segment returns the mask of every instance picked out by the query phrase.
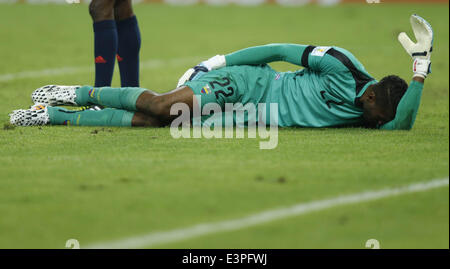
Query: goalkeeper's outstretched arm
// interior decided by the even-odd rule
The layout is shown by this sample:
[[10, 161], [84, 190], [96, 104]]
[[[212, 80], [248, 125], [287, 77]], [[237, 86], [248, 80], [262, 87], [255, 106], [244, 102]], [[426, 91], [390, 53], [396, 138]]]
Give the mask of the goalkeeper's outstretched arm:
[[[347, 67], [327, 52], [334, 51], [334, 47], [326, 47], [295, 44], [271, 44], [246, 48], [226, 55], [217, 55], [186, 71], [180, 79], [177, 85], [179, 87], [189, 80], [194, 80], [206, 72], [227, 66], [244, 65], [260, 65], [278, 61], [282, 61], [307, 68], [318, 72], [329, 73], [334, 72], [347, 71]], [[311, 56], [319, 56], [317, 57], [309, 57]]]
[[312, 46], [293, 44], [269, 44], [267, 45], [251, 47], [244, 49], [225, 55], [217, 55], [207, 60], [202, 62], [196, 66], [187, 70], [179, 80], [177, 86], [178, 87], [182, 85], [187, 81], [196, 79], [196, 77], [201, 76], [201, 72], [206, 72], [227, 66], [240, 65], [254, 65], [265, 64], [277, 61], [283, 61], [305, 67], [310, 67], [314, 69], [321, 69], [320, 64], [313, 64], [313, 66], [308, 66], [308, 57], [304, 57], [310, 54]]
[[226, 66], [241, 65], [254, 65], [265, 64], [277, 61], [282, 61], [307, 68], [319, 72], [328, 73], [332, 72], [347, 71], [347, 67], [333, 56], [328, 53], [336, 51], [333, 47], [329, 47], [294, 44], [269, 44], [267, 45], [252, 47], [237, 51], [224, 56], [224, 63]]
[[225, 56], [226, 64], [227, 66], [240, 65], [254, 65], [265, 64], [278, 61], [282, 61], [291, 63], [297, 65], [302, 66], [302, 56], [308, 47], [309, 46], [304, 45], [292, 44], [267, 44], [269, 45], [257, 46], [248, 48], [237, 51], [229, 54]]
[[413, 78], [406, 92], [400, 101], [395, 118], [391, 121], [383, 125], [380, 129], [391, 130], [401, 129], [406, 130], [410, 130], [414, 124], [419, 107], [425, 78], [431, 71], [431, 54], [433, 46], [433, 30], [430, 24], [426, 20], [415, 14], [411, 16], [410, 21], [417, 42], [415, 43], [404, 33], [400, 33], [398, 37], [399, 41], [406, 51], [413, 58]]

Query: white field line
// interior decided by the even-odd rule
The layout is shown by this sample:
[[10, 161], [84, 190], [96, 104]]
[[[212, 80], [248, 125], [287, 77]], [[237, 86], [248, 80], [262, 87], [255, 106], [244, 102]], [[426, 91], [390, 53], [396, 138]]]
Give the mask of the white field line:
[[254, 226], [273, 221], [317, 211], [328, 209], [344, 205], [356, 204], [399, 195], [424, 191], [449, 185], [449, 178], [445, 178], [412, 184], [400, 187], [369, 191], [327, 199], [298, 204], [288, 207], [265, 211], [241, 218], [217, 222], [199, 224], [194, 226], [166, 231], [154, 232], [137, 236], [129, 237], [113, 241], [96, 243], [86, 246], [86, 248], [102, 249], [117, 248], [134, 248], [149, 247], [160, 244], [179, 241], [200, 236], [227, 231], [232, 231]]
[[[63, 67], [31, 71], [26, 71], [15, 73], [4, 74], [0, 74], [0, 82], [5, 82], [20, 79], [36, 78], [53, 76], [66, 75], [94, 72], [94, 63], [92, 66], [76, 67]], [[144, 69], [154, 69], [173, 66], [174, 67], [180, 66], [187, 65], [191, 64], [192, 66], [196, 64], [207, 57], [195, 56], [197, 57], [189, 57], [169, 59], [165, 60], [161, 59], [153, 59], [141, 62], [140, 66], [141, 70]], [[183, 74], [179, 74], [180, 76]]]

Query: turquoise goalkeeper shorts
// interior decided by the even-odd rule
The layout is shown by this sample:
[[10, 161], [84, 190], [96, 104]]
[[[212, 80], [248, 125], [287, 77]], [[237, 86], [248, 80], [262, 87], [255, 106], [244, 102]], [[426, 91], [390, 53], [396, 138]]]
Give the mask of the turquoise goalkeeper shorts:
[[[257, 66], [241, 65], [243, 66], [234, 66], [226, 67], [208, 72], [193, 81], [187, 81], [184, 85], [192, 89], [194, 95], [196, 95], [200, 110], [201, 112], [206, 105], [213, 103], [218, 104], [223, 112], [227, 103], [236, 106], [245, 106], [252, 103], [256, 109], [255, 113], [258, 113], [258, 104], [265, 103], [269, 92], [271, 88], [271, 83], [277, 76], [277, 72], [267, 65]], [[247, 111], [245, 111], [245, 115], [244, 126], [248, 122]], [[202, 116], [203, 123], [209, 116]], [[235, 112], [233, 124], [236, 124], [236, 114]], [[228, 124], [223, 121], [224, 126]], [[259, 120], [258, 116], [255, 123]]]
[[197, 97], [201, 112], [206, 104], [217, 103], [223, 110], [227, 103], [235, 105], [240, 103], [244, 106], [251, 103], [257, 108], [259, 103], [265, 103], [271, 87], [271, 82], [275, 80], [278, 73], [267, 65], [257, 66], [241, 65], [243, 66], [234, 66], [226, 67], [208, 72], [193, 81], [188, 81], [183, 85], [189, 87]]

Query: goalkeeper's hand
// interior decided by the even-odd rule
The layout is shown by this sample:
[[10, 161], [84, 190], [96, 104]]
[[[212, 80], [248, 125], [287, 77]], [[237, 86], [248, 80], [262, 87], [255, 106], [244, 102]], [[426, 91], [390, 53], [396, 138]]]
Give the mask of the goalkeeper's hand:
[[179, 87], [185, 83], [187, 81], [192, 81], [199, 78], [200, 77], [206, 73], [212, 70], [218, 69], [222, 67], [226, 66], [225, 56], [221, 55], [217, 55], [207, 60], [202, 62], [194, 67], [187, 70], [178, 81], [177, 87]]
[[191, 81], [196, 79], [200, 77], [205, 73], [209, 71], [206, 67], [201, 64], [187, 70], [178, 81], [177, 88], [186, 83], [186, 81]]
[[413, 69], [414, 75], [419, 77], [426, 78], [429, 73], [431, 73], [431, 55], [433, 44], [433, 30], [430, 24], [426, 20], [419, 16], [414, 13], [410, 18], [410, 20], [413, 30], [417, 42], [415, 43], [403, 32], [399, 34], [398, 39], [401, 44], [409, 55], [413, 58]]

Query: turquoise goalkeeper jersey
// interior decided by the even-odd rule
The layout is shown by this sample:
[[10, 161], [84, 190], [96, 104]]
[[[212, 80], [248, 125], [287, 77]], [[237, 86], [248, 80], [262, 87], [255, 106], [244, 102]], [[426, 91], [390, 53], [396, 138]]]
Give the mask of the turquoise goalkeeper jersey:
[[[363, 66], [351, 53], [344, 49], [336, 47], [321, 47], [290, 44], [271, 44], [263, 46], [248, 48], [226, 55], [227, 66], [251, 64], [263, 64], [275, 61], [284, 61], [305, 67], [302, 71], [291, 73], [280, 73], [280, 78], [278, 82], [272, 83], [267, 102], [279, 102], [279, 116], [280, 126], [296, 126], [319, 127], [346, 125], [364, 125], [362, 117], [363, 111], [359, 104], [358, 99], [370, 85], [377, 83], [367, 72]], [[391, 121], [378, 127], [385, 130], [411, 129], [416, 118], [423, 88], [423, 83], [412, 81], [397, 107], [395, 118]]]
[[[264, 102], [278, 104], [278, 126], [285, 126], [322, 127], [359, 124], [363, 122], [362, 117], [363, 112], [362, 107], [358, 106], [357, 98], [361, 96], [369, 86], [377, 82], [374, 78], [370, 76], [361, 63], [349, 51], [336, 47], [322, 47], [287, 44], [273, 44], [249, 48], [230, 54], [226, 56], [227, 66], [247, 64], [259, 65], [275, 61], [284, 61], [305, 67], [304, 69], [294, 72], [279, 72], [272, 76], [268, 70], [266, 75], [270, 78], [266, 89], [258, 89], [268, 92]], [[255, 89], [248, 89], [248, 94], [254, 94]], [[256, 71], [254, 75], [260, 75]]]
[[295, 72], [287, 72], [279, 73], [280, 78], [272, 82], [267, 101], [269, 103], [279, 103], [279, 126], [296, 126], [319, 127], [357, 125], [362, 123], [363, 108], [358, 105], [357, 98], [361, 96], [369, 86], [377, 82], [367, 72], [359, 61], [348, 51], [335, 47], [318, 47], [308, 46], [297, 56], [305, 69]]
[[[271, 44], [267, 45], [248, 48], [226, 55], [226, 67], [208, 72], [194, 81], [189, 81], [185, 84], [193, 89], [195, 96], [201, 96], [200, 108], [209, 103], [216, 103], [223, 107], [225, 103], [260, 104], [266, 104], [266, 123], [271, 124], [274, 112], [270, 110], [270, 102], [278, 105], [277, 124], [282, 127], [290, 126], [311, 127], [354, 126], [364, 126], [363, 109], [358, 99], [362, 96], [369, 86], [378, 82], [365, 70], [363, 65], [347, 50], [337, 47], [311, 46], [292, 44]], [[413, 81], [399, 104], [395, 119], [379, 128], [384, 129], [411, 129], [415, 119], [420, 101], [423, 84]], [[277, 72], [265, 64], [276, 61], [283, 61], [305, 67], [304, 69], [293, 72]]]

